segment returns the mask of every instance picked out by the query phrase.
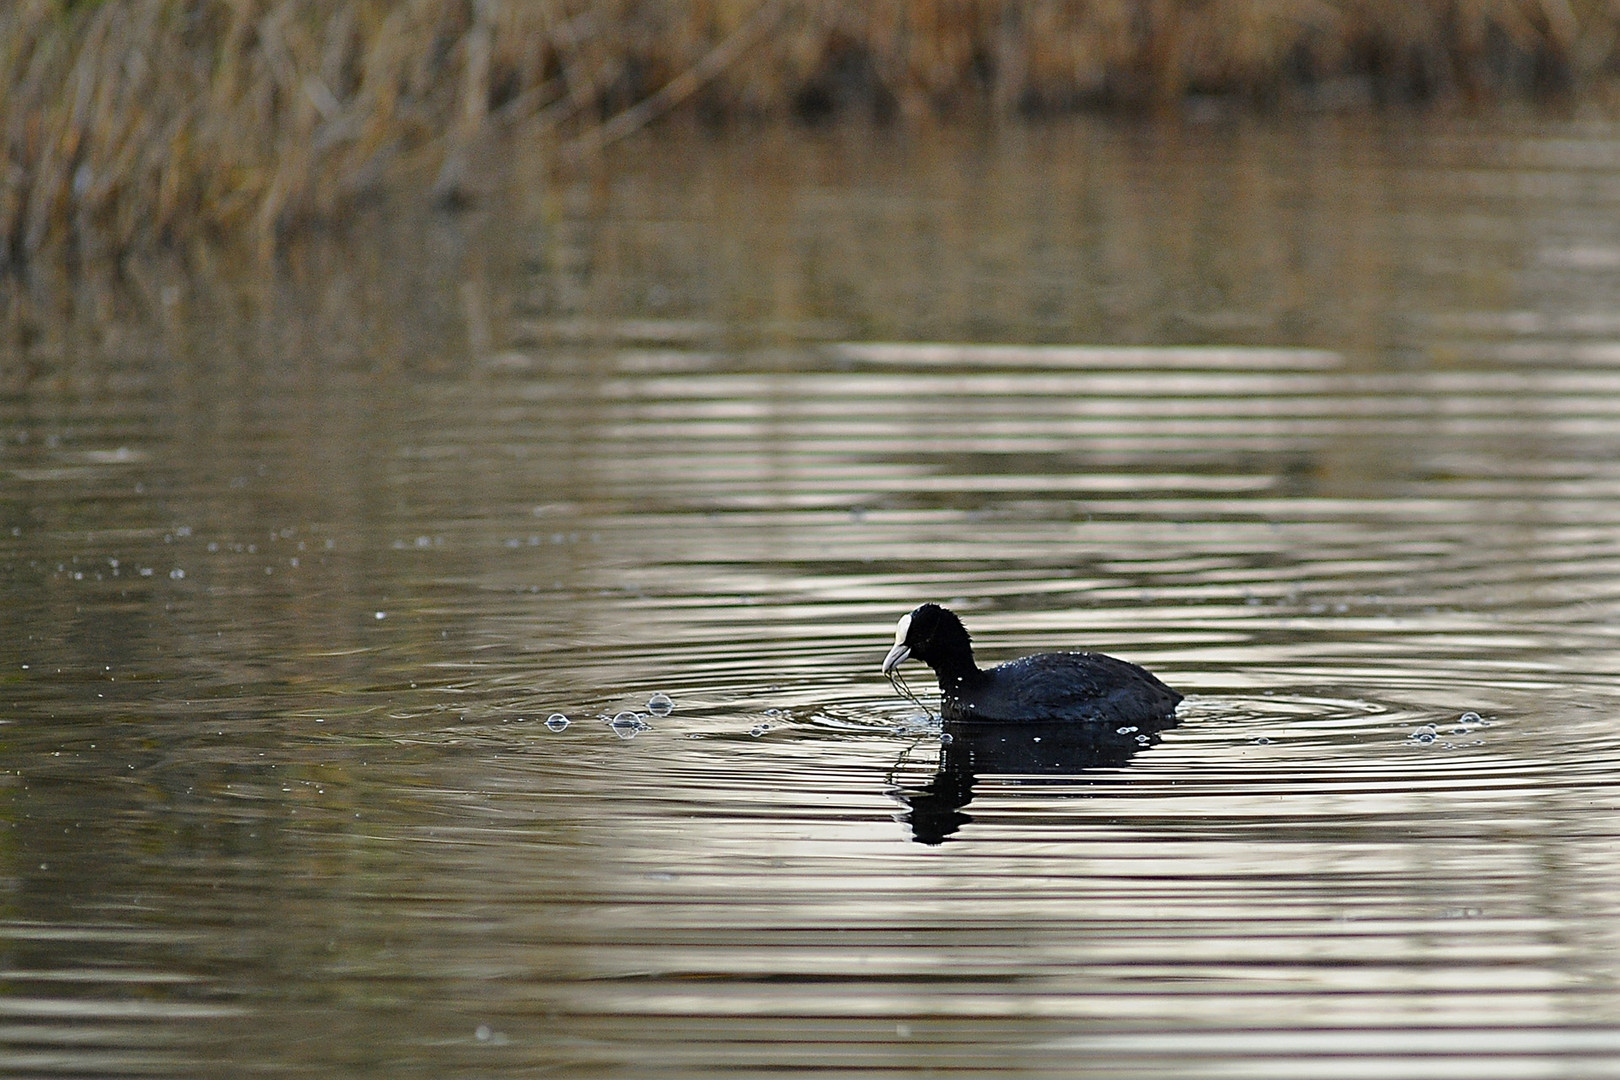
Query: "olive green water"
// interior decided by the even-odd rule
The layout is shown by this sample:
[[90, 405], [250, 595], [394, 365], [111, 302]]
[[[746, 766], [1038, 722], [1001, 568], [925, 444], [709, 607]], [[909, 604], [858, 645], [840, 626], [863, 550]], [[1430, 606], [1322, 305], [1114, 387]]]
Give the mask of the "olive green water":
[[[198, 256], [190, 274], [156, 263], [40, 297], [0, 358], [0, 1068], [3, 1076], [564, 1077], [704, 1076], [1585, 1077], [1620, 1073], [1620, 127], [1555, 119], [1425, 120], [1380, 121], [704, 134], [667, 130], [619, 148], [588, 178], [547, 182], [522, 165], [462, 217], [372, 208], [338, 233], [300, 238], [268, 274]], [[985, 659], [1080, 645], [1143, 662], [1188, 696], [1176, 728], [1018, 751], [950, 742], [876, 673], [899, 614], [930, 598], [962, 611]]]

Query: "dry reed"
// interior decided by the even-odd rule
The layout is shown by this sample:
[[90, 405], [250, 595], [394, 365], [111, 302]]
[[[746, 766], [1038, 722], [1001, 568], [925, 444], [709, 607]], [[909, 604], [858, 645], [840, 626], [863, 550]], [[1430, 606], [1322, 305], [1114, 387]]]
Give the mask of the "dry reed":
[[247, 234], [267, 248], [291, 224], [332, 216], [406, 160], [431, 163], [437, 197], [452, 202], [465, 196], [478, 150], [522, 122], [527, 136], [552, 140], [558, 161], [581, 155], [678, 107], [713, 115], [824, 115], [854, 108], [899, 116], [974, 108], [1023, 113], [1081, 106], [1160, 107], [1194, 94], [1313, 104], [1454, 96], [1467, 99], [1581, 90], [1615, 71], [1620, 7], [1604, 0], [382, 0], [12, 0], [0, 12], [0, 272], [53, 250], [95, 259], [204, 232]]

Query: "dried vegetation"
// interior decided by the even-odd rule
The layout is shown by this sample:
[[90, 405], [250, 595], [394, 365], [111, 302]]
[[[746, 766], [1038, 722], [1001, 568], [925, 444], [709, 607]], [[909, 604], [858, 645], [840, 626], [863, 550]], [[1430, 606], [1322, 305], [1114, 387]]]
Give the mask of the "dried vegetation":
[[1585, 90], [1615, 69], [1620, 6], [1607, 0], [384, 0], [10, 0], [0, 7], [0, 272], [52, 251], [93, 259], [207, 232], [247, 235], [268, 248], [291, 224], [330, 215], [412, 162], [447, 203], [465, 196], [479, 153], [504, 138], [540, 139], [557, 162], [575, 158], [678, 107], [707, 116], [822, 116], [855, 110], [896, 117], [973, 109], [1005, 114], [1081, 107], [1166, 107], [1193, 95], [1221, 95], [1268, 105], [1340, 106], [1442, 98], [1473, 100]]

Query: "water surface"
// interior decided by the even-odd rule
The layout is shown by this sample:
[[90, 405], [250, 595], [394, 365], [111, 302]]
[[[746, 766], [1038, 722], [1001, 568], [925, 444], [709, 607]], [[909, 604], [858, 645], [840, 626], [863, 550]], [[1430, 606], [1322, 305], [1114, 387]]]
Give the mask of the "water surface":
[[[1620, 597], [1620, 132], [1571, 120], [1405, 118], [1380, 121], [1137, 127], [1078, 122], [1000, 130], [649, 134], [582, 179], [546, 181], [517, 161], [505, 187], [460, 218], [377, 210], [336, 235], [301, 238], [269, 272], [152, 265], [41, 302], [4, 353], [0, 406], [0, 867], [0, 1071], [8, 1075], [459, 1075], [1606, 1076], [1620, 1074], [1617, 611]], [[877, 675], [896, 617], [925, 599], [956, 607], [988, 660], [1045, 648], [1097, 648], [1147, 665], [1189, 696], [1171, 729], [967, 749]]]

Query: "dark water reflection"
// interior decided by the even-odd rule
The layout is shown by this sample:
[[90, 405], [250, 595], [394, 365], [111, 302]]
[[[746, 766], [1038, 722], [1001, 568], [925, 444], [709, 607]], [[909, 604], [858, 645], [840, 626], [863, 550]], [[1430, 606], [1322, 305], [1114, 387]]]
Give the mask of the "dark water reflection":
[[921, 789], [897, 792], [906, 807], [914, 839], [923, 844], [938, 845], [974, 819], [965, 811], [981, 778], [999, 776], [1027, 778], [1082, 777], [1091, 772], [1122, 769], [1141, 750], [1158, 742], [1158, 733], [1176, 725], [1174, 717], [1148, 724], [1064, 723], [1042, 722], [988, 725], [953, 722], [942, 723], [938, 772]]
[[[1602, 124], [1406, 119], [1370, 124], [1137, 128], [1078, 123], [987, 133], [658, 136], [625, 148], [592, 180], [542, 185], [515, 162], [510, 189], [467, 218], [421, 218], [380, 208], [345, 234], [304, 239], [269, 276], [132, 265], [118, 284], [7, 298], [20, 320], [0, 364], [0, 899], [0, 1071], [8, 1075], [884, 1075], [1595, 1076], [1620, 1074], [1620, 875], [1616, 875], [1620, 575], [1620, 139]], [[963, 609], [985, 658], [1077, 645], [1143, 662], [1189, 696], [1174, 728], [1128, 733], [943, 733], [876, 673], [896, 616], [926, 598]]]

